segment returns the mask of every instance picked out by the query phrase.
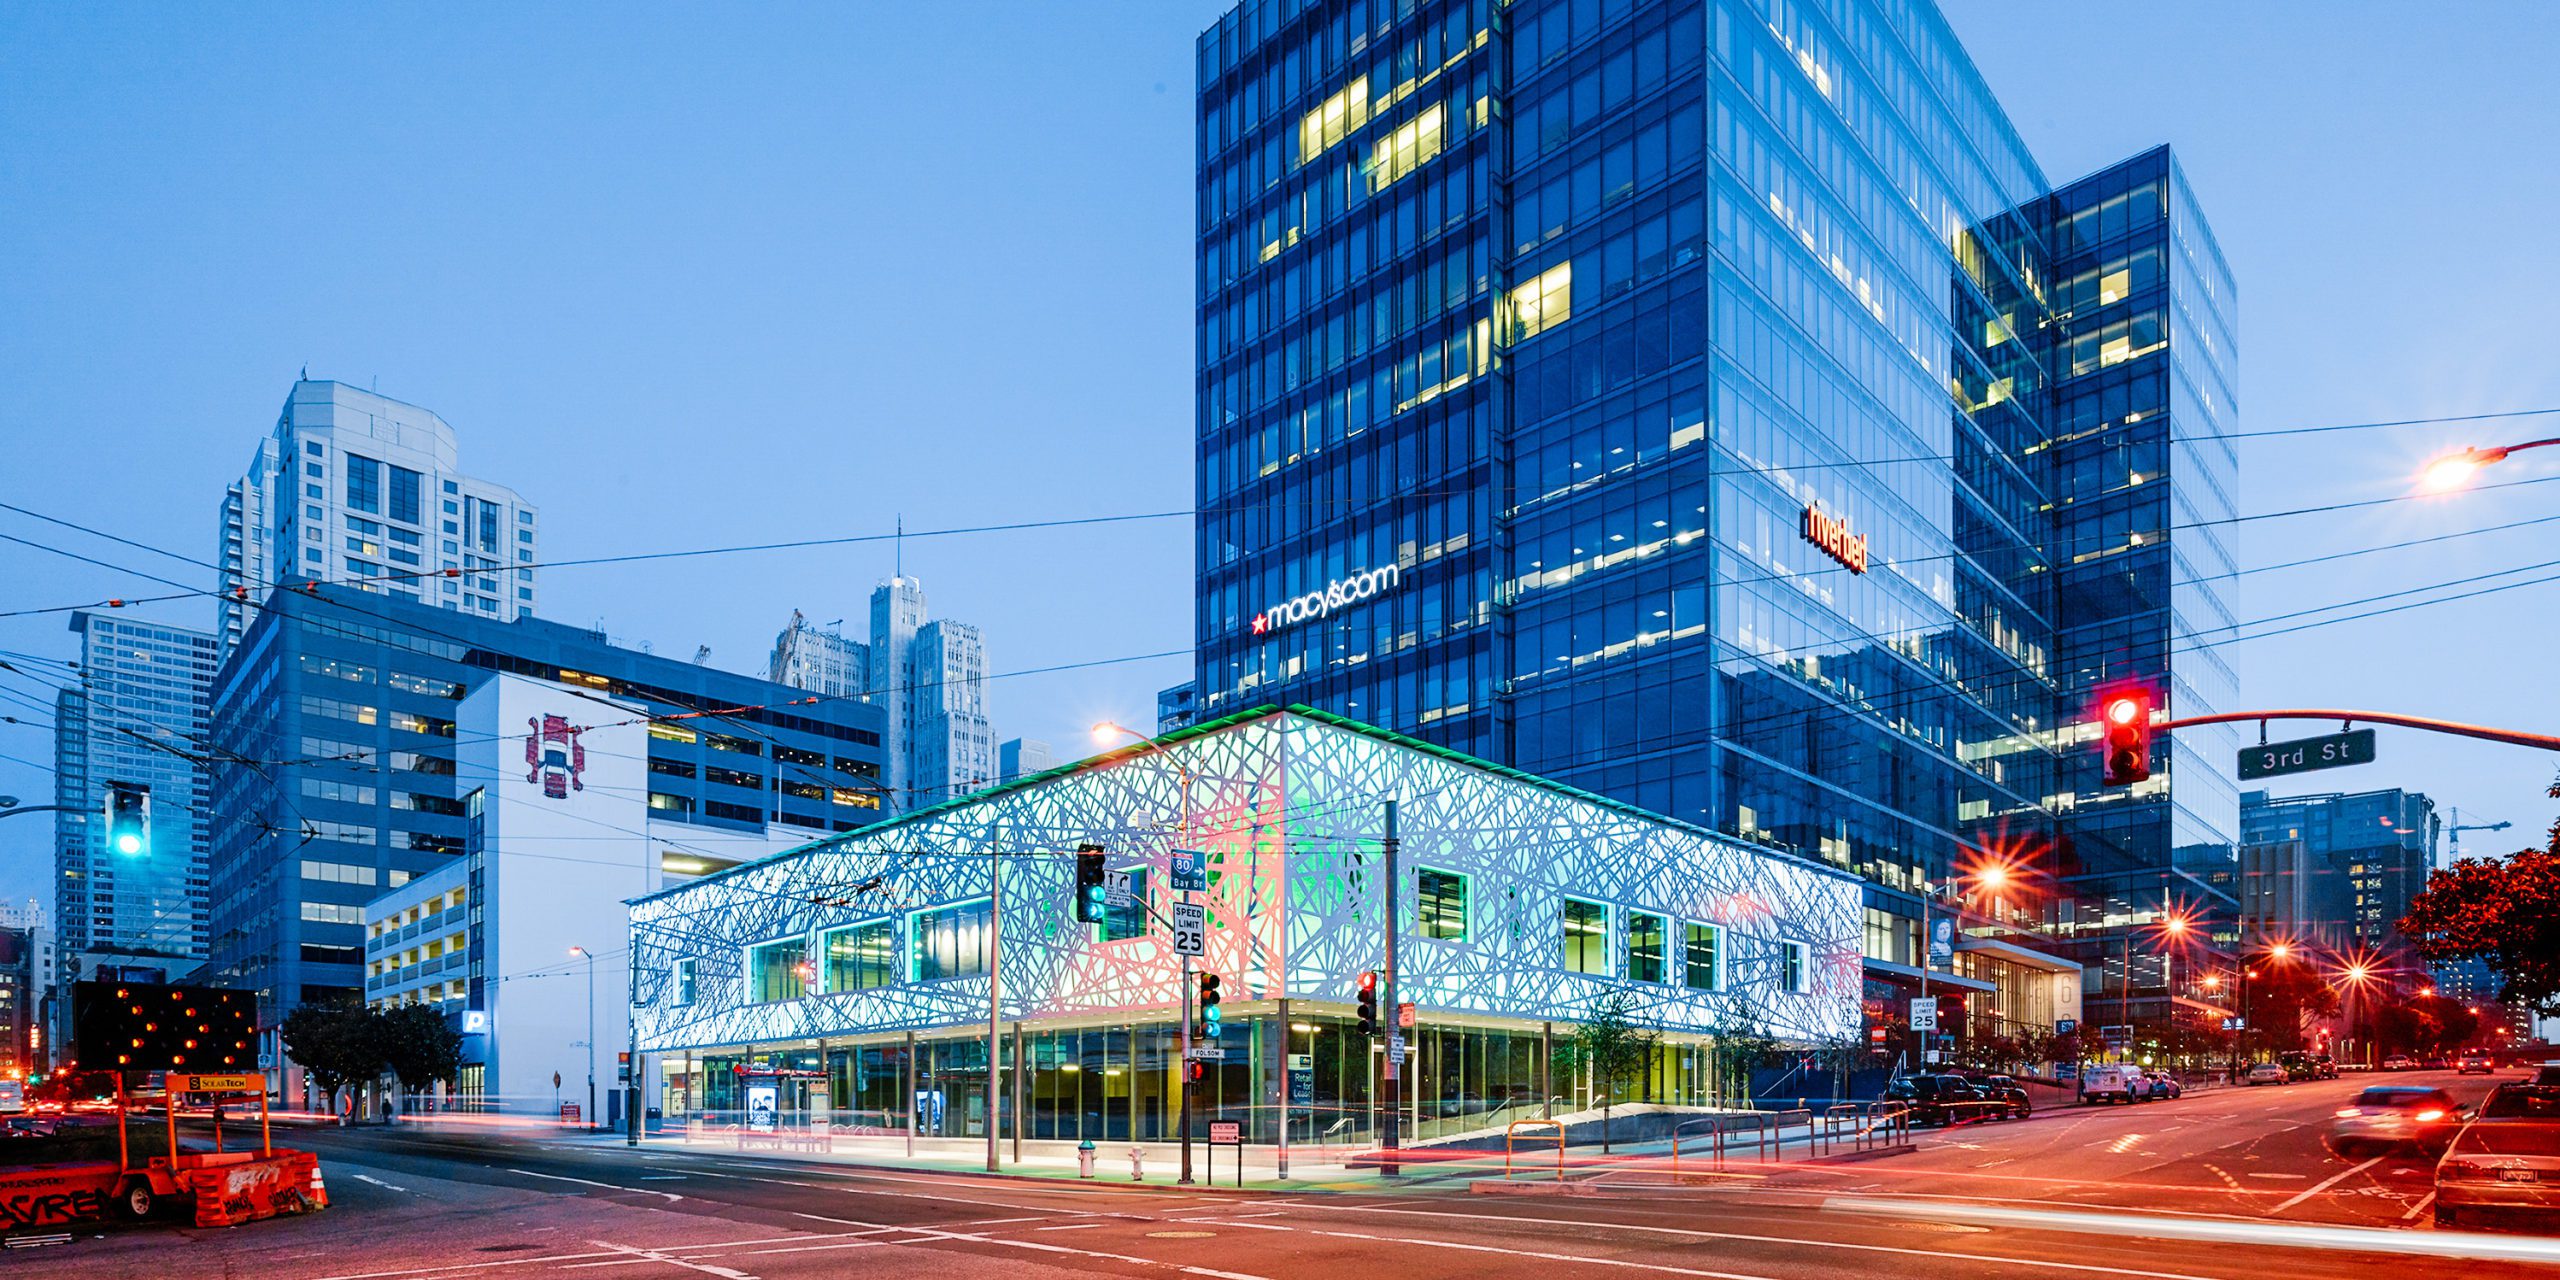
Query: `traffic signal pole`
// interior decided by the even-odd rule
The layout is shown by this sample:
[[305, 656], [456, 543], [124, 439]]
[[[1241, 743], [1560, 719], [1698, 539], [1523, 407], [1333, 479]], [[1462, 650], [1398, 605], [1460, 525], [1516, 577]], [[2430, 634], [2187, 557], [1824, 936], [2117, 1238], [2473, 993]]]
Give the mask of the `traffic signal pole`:
[[1383, 853], [1385, 879], [1384, 962], [1383, 969], [1384, 1009], [1388, 1046], [1384, 1074], [1390, 1098], [1383, 1121], [1381, 1173], [1390, 1177], [1401, 1176], [1398, 1157], [1400, 1108], [1403, 1096], [1400, 1050], [1405, 1048], [1401, 1031], [1401, 1007], [1397, 995], [1397, 958], [1399, 866], [1398, 807], [1396, 800], [1385, 801]]
[[2551, 751], [2560, 752], [2560, 737], [2431, 718], [2353, 710], [2327, 709], [2272, 709], [2171, 718], [2150, 725], [2155, 732], [2210, 724], [2287, 719], [2300, 720], [2335, 720], [2350, 725], [2360, 722], [2412, 728]]

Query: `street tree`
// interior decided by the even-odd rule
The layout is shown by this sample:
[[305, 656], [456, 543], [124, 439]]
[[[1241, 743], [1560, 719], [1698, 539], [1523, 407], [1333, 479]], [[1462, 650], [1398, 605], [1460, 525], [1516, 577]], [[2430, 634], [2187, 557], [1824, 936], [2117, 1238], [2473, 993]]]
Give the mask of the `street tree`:
[[1604, 1154], [1610, 1150], [1611, 1111], [1620, 1085], [1640, 1078], [1651, 1062], [1658, 1035], [1634, 1022], [1633, 1012], [1638, 1002], [1631, 993], [1616, 989], [1594, 999], [1587, 1016], [1554, 1051], [1554, 1067], [1559, 1076], [1586, 1075], [1603, 1111], [1602, 1136]]
[[[2560, 1016], [2560, 823], [2554, 823], [2543, 849], [2528, 849], [2501, 860], [2467, 858], [2434, 873], [2397, 926], [2428, 960], [2480, 959], [2501, 977], [2503, 1002], [2545, 1016]], [[2560, 799], [2560, 782], [2550, 792]]]
[[385, 1064], [379, 1036], [372, 1029], [373, 1014], [354, 1004], [309, 1003], [298, 1007], [286, 1017], [279, 1029], [285, 1049], [334, 1105], [345, 1086], [378, 1076]]
[[450, 1083], [460, 1071], [463, 1042], [460, 1033], [453, 1028], [444, 1015], [425, 1005], [407, 1005], [374, 1013], [369, 1030], [377, 1038], [386, 1068], [397, 1078], [404, 1092], [415, 1094], [440, 1081]]

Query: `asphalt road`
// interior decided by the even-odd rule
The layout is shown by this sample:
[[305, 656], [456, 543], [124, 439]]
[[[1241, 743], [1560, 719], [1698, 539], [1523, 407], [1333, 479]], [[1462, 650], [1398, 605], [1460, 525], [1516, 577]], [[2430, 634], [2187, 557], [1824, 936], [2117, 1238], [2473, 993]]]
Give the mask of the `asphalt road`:
[[[2230, 1278], [2554, 1274], [2549, 1265], [2370, 1251], [2374, 1241], [2444, 1246], [2449, 1236], [2410, 1229], [2346, 1241], [2260, 1219], [2351, 1198], [2322, 1194], [2257, 1218], [2231, 1216], [2232, 1196], [2203, 1196], [2211, 1215], [2130, 1214], [1992, 1163], [2005, 1159], [2059, 1172], [2074, 1160], [2099, 1162], [2074, 1187], [2139, 1184], [2169, 1170], [2290, 1160], [2275, 1148], [2228, 1155], [2221, 1148], [2302, 1139], [2239, 1136], [2238, 1126], [2306, 1120], [2354, 1086], [2329, 1083], [2058, 1117], [1930, 1137], [1922, 1153], [1859, 1165], [1589, 1197], [1467, 1195], [1464, 1183], [1353, 1194], [1210, 1193], [869, 1170], [702, 1153], [376, 1130], [299, 1132], [292, 1142], [320, 1152], [335, 1206], [324, 1213], [213, 1231], [160, 1222], [82, 1233], [73, 1243], [0, 1256], [11, 1277], [246, 1277], [255, 1280], [492, 1280], [524, 1274], [782, 1280], [866, 1271], [918, 1276], [1124, 1275], [1289, 1278], [1393, 1268], [1401, 1278], [1649, 1274], [1775, 1280], [1841, 1276]], [[2543, 1240], [2483, 1238], [2463, 1242], [2546, 1248]], [[1989, 1176], [1996, 1184], [1928, 1180]]]
[[2126, 1207], [2297, 1222], [2397, 1228], [2428, 1223], [2434, 1159], [2413, 1153], [2343, 1159], [2323, 1145], [2334, 1113], [2369, 1084], [2441, 1086], [2464, 1104], [2476, 1104], [2497, 1081], [2517, 1079], [2517, 1074], [2460, 1077], [2448, 1072], [2349, 1074], [2337, 1080], [2215, 1089], [2172, 1101], [2050, 1109], [2024, 1122], [1993, 1122], [1922, 1134], [1917, 1153], [1833, 1172], [1788, 1177], [1786, 1185], [1814, 1182], [1846, 1192], [1952, 1196], [1972, 1200], [2079, 1207]]

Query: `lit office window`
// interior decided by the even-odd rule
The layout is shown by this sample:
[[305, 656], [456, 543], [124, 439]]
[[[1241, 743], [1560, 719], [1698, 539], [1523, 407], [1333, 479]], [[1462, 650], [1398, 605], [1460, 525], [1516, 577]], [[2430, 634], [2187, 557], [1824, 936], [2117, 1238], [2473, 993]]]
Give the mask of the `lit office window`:
[[988, 943], [993, 921], [991, 902], [983, 900], [919, 913], [913, 916], [913, 972], [916, 981], [931, 981], [984, 974], [988, 971]]
[[1780, 943], [1781, 955], [1781, 989], [1788, 992], [1803, 992], [1807, 990], [1807, 952], [1806, 943], [1789, 941]]
[[1691, 922], [1685, 925], [1685, 985], [1693, 990], [1712, 991], [1720, 989], [1720, 930], [1715, 925]]
[[790, 938], [757, 946], [751, 950], [750, 982], [753, 999], [762, 1003], [800, 999], [808, 994], [808, 983], [800, 970], [809, 957], [806, 938]]
[[1392, 129], [1374, 143], [1367, 168], [1370, 192], [1375, 193], [1416, 170], [1439, 154], [1443, 144], [1444, 106], [1435, 103], [1404, 124]]
[[1667, 922], [1663, 916], [1642, 912], [1630, 912], [1627, 917], [1628, 949], [1628, 978], [1635, 981], [1663, 982], [1666, 968]]
[[1511, 295], [1513, 322], [1512, 342], [1520, 341], [1571, 318], [1572, 265], [1569, 259], [1516, 286]]
[[1608, 909], [1605, 905], [1568, 898], [1562, 902], [1562, 957], [1564, 969], [1569, 972], [1607, 976], [1611, 971], [1608, 953]]
[[1441, 939], [1464, 939], [1467, 935], [1467, 880], [1458, 874], [1422, 867], [1417, 875], [1417, 906], [1421, 930], [1424, 936]]
[[827, 992], [857, 991], [889, 986], [897, 980], [895, 964], [895, 932], [893, 922], [884, 920], [833, 930], [824, 935]]

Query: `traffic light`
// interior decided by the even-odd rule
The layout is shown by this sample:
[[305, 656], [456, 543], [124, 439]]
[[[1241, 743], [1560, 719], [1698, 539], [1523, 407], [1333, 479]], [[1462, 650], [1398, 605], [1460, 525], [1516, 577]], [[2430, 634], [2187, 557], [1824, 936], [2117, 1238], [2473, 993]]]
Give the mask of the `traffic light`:
[[2105, 786], [2128, 786], [2150, 778], [2152, 699], [2148, 690], [2124, 690], [2106, 696], [2101, 702], [2102, 782]]
[[1080, 846], [1076, 855], [1074, 916], [1077, 921], [1090, 924], [1103, 922], [1107, 914], [1107, 898], [1105, 886], [1105, 856], [1100, 846], [1087, 844]]
[[1222, 1014], [1220, 1008], [1220, 977], [1217, 973], [1204, 971], [1199, 974], [1200, 1034], [1203, 1039], [1214, 1042], [1219, 1038], [1222, 1028]]
[[1374, 971], [1366, 971], [1359, 977], [1357, 1004], [1359, 1032], [1365, 1036], [1376, 1037], [1380, 1032], [1377, 984], [1379, 975]]
[[118, 855], [139, 856], [149, 853], [150, 844], [149, 789], [146, 785], [110, 780], [107, 784], [106, 809], [108, 847]]
[[1187, 1082], [1195, 1084], [1203, 1082], [1207, 1075], [1207, 1067], [1205, 1063], [1195, 1059], [1186, 1064], [1185, 1070]]

